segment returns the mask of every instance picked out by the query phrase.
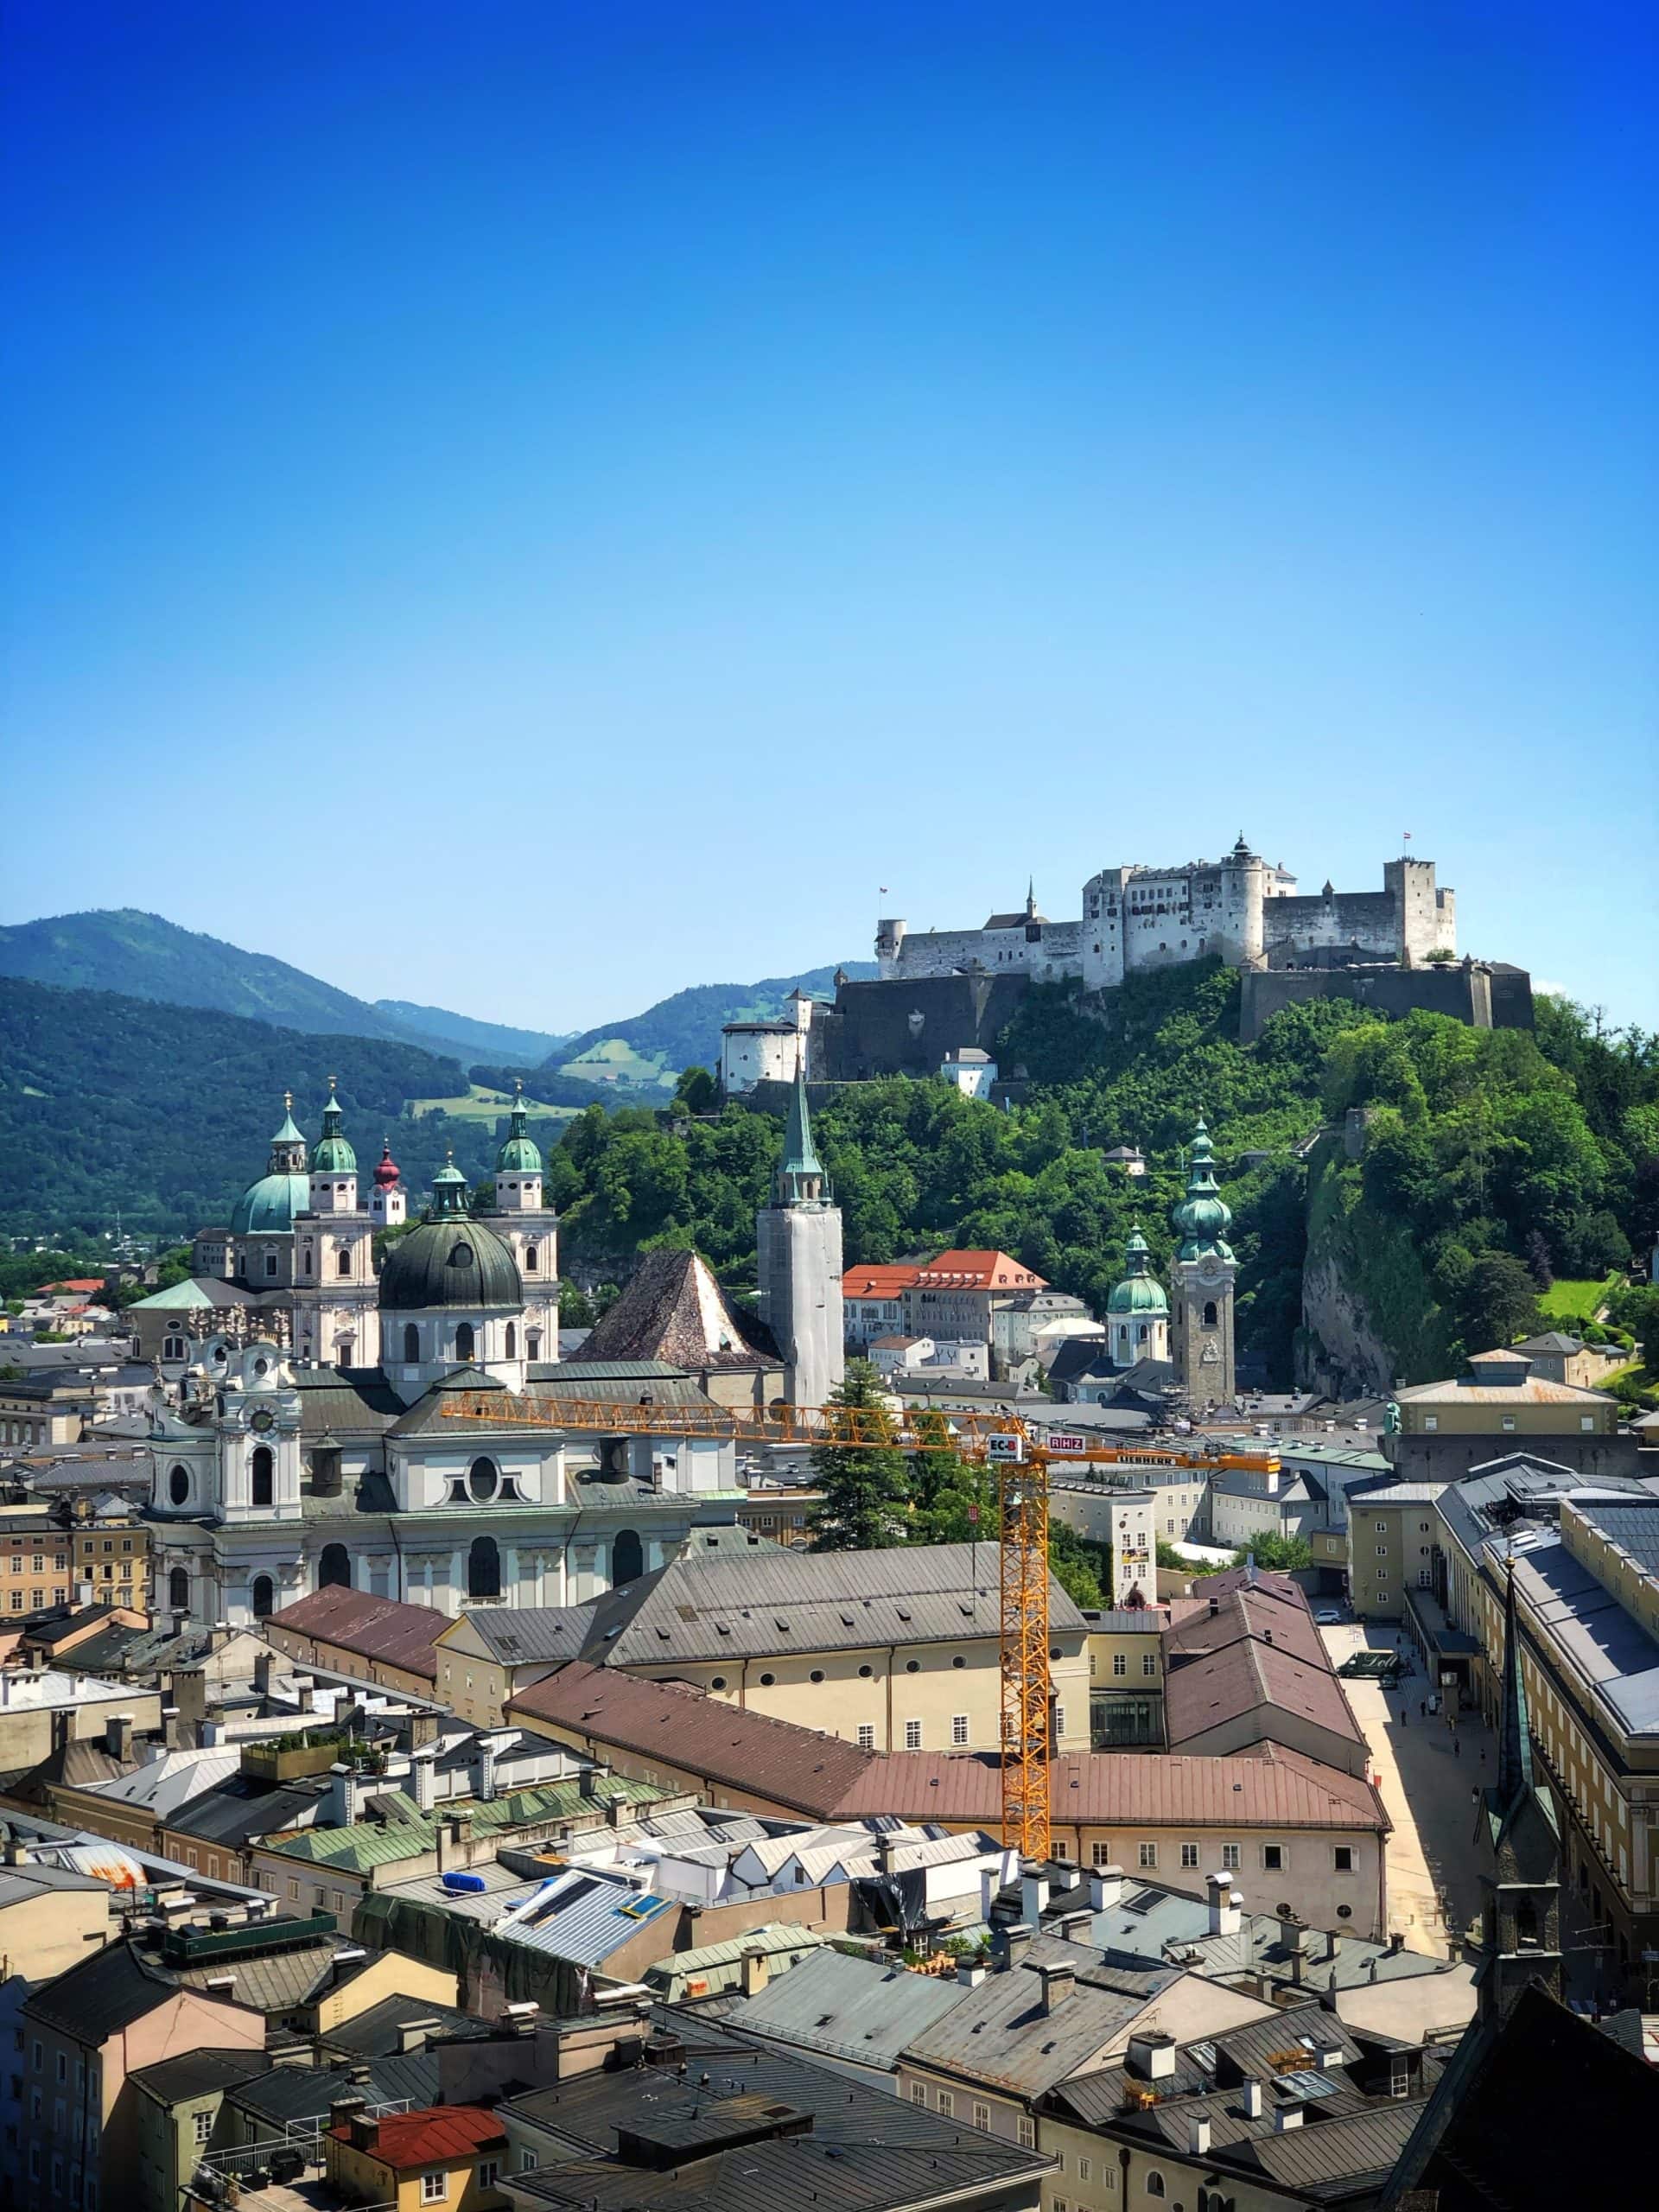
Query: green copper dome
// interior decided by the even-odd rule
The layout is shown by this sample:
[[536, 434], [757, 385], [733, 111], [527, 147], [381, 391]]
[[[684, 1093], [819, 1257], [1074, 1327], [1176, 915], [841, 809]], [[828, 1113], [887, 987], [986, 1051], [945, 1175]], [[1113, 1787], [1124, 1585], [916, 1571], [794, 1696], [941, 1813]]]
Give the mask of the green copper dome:
[[1221, 1198], [1213, 1169], [1213, 1149], [1205, 1125], [1200, 1117], [1194, 1134], [1185, 1198], [1172, 1210], [1172, 1222], [1183, 1236], [1179, 1256], [1185, 1261], [1212, 1252], [1227, 1260], [1234, 1256], [1224, 1236], [1232, 1220], [1231, 1211]]
[[527, 1134], [527, 1122], [523, 1103], [523, 1081], [515, 1081], [515, 1102], [510, 1118], [509, 1133], [496, 1157], [497, 1173], [541, 1176], [544, 1172], [544, 1163], [538, 1147]]
[[1149, 1249], [1138, 1225], [1133, 1230], [1125, 1249], [1128, 1274], [1112, 1289], [1108, 1300], [1108, 1313], [1115, 1315], [1135, 1314], [1163, 1315], [1167, 1313], [1167, 1298], [1162, 1287], [1149, 1271]]
[[335, 1096], [335, 1077], [329, 1076], [329, 1096], [322, 1114], [322, 1134], [311, 1158], [313, 1173], [355, 1174], [357, 1167], [354, 1151], [342, 1132], [343, 1116]]
[[433, 1179], [433, 1209], [425, 1220], [391, 1249], [379, 1277], [378, 1303], [382, 1311], [414, 1312], [443, 1307], [518, 1311], [524, 1304], [522, 1281], [510, 1247], [468, 1211], [467, 1182], [451, 1158]]
[[242, 1193], [232, 1213], [232, 1236], [291, 1232], [296, 1215], [308, 1208], [310, 1197], [304, 1135], [292, 1121], [292, 1093], [284, 1093], [284, 1120], [271, 1139], [266, 1173]]

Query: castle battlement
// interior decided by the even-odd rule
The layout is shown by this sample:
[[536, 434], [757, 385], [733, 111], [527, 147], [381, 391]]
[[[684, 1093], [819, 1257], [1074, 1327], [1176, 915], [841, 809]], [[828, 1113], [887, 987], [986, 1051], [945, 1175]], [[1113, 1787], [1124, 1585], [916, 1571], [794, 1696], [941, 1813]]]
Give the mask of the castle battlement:
[[1436, 885], [1434, 862], [1404, 857], [1386, 862], [1381, 891], [1339, 894], [1328, 880], [1318, 895], [1301, 895], [1293, 874], [1256, 855], [1243, 837], [1220, 861], [1196, 860], [1169, 867], [1139, 864], [1103, 868], [1083, 886], [1081, 918], [1055, 923], [1039, 913], [1030, 893], [1023, 912], [994, 913], [982, 929], [911, 932], [902, 918], [879, 922], [874, 951], [883, 982], [955, 975], [1018, 976], [1034, 982], [1079, 981], [1090, 990], [1116, 987], [1128, 971], [1216, 957], [1230, 965], [1256, 969], [1345, 958], [1410, 966], [1456, 954], [1455, 893]]

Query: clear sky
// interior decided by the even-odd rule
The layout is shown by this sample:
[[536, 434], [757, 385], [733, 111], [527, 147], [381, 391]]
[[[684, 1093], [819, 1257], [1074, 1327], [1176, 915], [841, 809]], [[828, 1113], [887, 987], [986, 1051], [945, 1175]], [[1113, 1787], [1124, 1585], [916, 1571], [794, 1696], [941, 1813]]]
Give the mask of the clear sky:
[[10, 0], [4, 79], [4, 308], [9, 330], [3, 918], [130, 904], [290, 960], [344, 987], [559, 1029], [623, 1015], [674, 988], [868, 955], [878, 911], [924, 927], [972, 925], [1036, 887], [1057, 918], [1100, 866], [1217, 854], [1243, 830], [1315, 887], [1373, 888], [1405, 831], [1458, 892], [1463, 949], [1521, 962], [1618, 1018], [1659, 1025], [1655, 778], [1659, 16], [1649, 4], [1255, 0], [1250, 4], [579, 0]]

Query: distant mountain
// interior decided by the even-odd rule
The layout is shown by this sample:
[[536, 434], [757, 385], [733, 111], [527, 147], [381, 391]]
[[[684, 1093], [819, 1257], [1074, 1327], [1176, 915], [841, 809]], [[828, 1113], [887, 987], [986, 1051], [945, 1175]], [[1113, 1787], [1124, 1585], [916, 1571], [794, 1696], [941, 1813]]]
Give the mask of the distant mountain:
[[92, 911], [0, 928], [0, 975], [58, 988], [97, 990], [285, 1025], [308, 1033], [336, 1033], [424, 1045], [431, 1041], [386, 1014], [272, 957], [251, 952], [138, 909]]
[[[549, 1064], [582, 1079], [643, 1084], [664, 1082], [671, 1088], [682, 1069], [696, 1064], [715, 1070], [719, 1058], [721, 1028], [728, 1021], [778, 1019], [795, 988], [819, 996], [832, 995], [836, 965], [829, 964], [793, 976], [769, 978], [748, 984], [714, 984], [683, 989], [632, 1018], [595, 1028], [569, 1039], [550, 1057]], [[877, 973], [872, 962], [840, 963], [849, 978], [865, 981]]]
[[413, 1032], [456, 1048], [465, 1056], [526, 1067], [541, 1065], [569, 1042], [569, 1037], [478, 1020], [448, 1010], [404, 1001], [382, 998], [374, 1002], [377, 1010], [406, 1033]]
[[[294, 1116], [307, 1137], [316, 1137], [327, 1074], [337, 1071], [346, 1130], [365, 1177], [388, 1135], [413, 1202], [419, 1203], [448, 1147], [471, 1180], [491, 1172], [507, 1109], [467, 1093], [459, 1063], [392, 1040], [289, 1029], [222, 1013], [99, 992], [57, 989], [0, 977], [0, 1234], [105, 1230], [119, 1212], [124, 1227], [143, 1233], [188, 1233], [198, 1226], [226, 1223], [236, 1196], [264, 1171], [271, 1134], [282, 1120], [283, 1090], [295, 1092]], [[558, 1141], [563, 1122], [532, 1111], [531, 1130], [545, 1150]], [[405, 1101], [454, 1100], [456, 1110], [423, 1110], [419, 1118], [399, 1119]]]

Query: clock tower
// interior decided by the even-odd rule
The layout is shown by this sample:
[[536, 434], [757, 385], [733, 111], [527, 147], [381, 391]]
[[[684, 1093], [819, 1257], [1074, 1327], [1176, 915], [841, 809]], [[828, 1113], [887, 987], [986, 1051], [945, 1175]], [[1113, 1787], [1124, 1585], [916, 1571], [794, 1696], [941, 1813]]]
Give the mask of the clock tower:
[[1215, 1180], [1212, 1145], [1202, 1119], [1193, 1134], [1185, 1198], [1171, 1211], [1179, 1242], [1171, 1268], [1171, 1354], [1178, 1382], [1193, 1411], [1231, 1402], [1235, 1395], [1235, 1298], [1237, 1263], [1224, 1236], [1233, 1219]]

